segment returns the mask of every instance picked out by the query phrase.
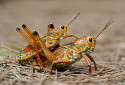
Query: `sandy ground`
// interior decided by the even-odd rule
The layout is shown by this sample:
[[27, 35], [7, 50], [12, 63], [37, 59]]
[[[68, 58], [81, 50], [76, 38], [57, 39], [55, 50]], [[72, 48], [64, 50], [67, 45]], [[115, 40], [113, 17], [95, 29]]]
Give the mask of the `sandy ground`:
[[[124, 85], [125, 83], [125, 37], [124, 39], [125, 33], [124, 25], [125, 19], [125, 0], [11, 0], [0, 0], [0, 45], [4, 45], [13, 49], [19, 52], [23, 48], [28, 44], [16, 31], [16, 27], [21, 27], [22, 24], [26, 24], [30, 30], [37, 30], [41, 36], [47, 32], [47, 25], [52, 22], [56, 27], [60, 25], [65, 25], [76, 16], [79, 11], [81, 14], [75, 21], [69, 25], [68, 30], [68, 34], [74, 34], [78, 36], [84, 36], [82, 35], [89, 36], [87, 35], [96, 36], [103, 27], [112, 17], [115, 22], [110, 26], [98, 37], [95, 50], [91, 55], [96, 61], [99, 70], [95, 72], [93, 68], [92, 74], [89, 74], [88, 67], [84, 59], [76, 63], [69, 67], [66, 71], [62, 72], [54, 72], [53, 76], [48, 77], [48, 72], [38, 72], [31, 67], [20, 66], [15, 58], [17, 54], [14, 52], [6, 49], [0, 46], [0, 84], [7, 85], [7, 84], [14, 85], [23, 84], [21, 85], [35, 84], [56, 85], [54, 84], [69, 85], [69, 84], [76, 85], [80, 85], [84, 84], [93, 85]], [[63, 40], [59, 43], [62, 45], [69, 42], [75, 38], [70, 38]]]

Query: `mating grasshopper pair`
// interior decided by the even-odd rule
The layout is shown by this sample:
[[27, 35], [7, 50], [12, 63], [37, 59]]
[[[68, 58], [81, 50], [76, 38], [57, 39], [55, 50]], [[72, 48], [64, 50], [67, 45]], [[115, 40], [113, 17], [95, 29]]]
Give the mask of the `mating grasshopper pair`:
[[[27, 34], [24, 33], [20, 28], [16, 28], [17, 32], [21, 34], [22, 37], [23, 35], [23, 37], [29, 44], [30, 45], [26, 46], [22, 52], [23, 53], [19, 56], [17, 56], [17, 59], [20, 61], [27, 61], [37, 56], [37, 58], [41, 68], [45, 67], [41, 64], [47, 61], [47, 59], [43, 52], [42, 51], [40, 44], [38, 41], [35, 41], [37, 40], [33, 38], [32, 33], [26, 26], [27, 25], [23, 24], [22, 27], [25, 31]], [[66, 25], [61, 25], [56, 28], [54, 26], [52, 23], [48, 25], [48, 33], [43, 35], [41, 39], [42, 39], [45, 44], [45, 45], [49, 50], [53, 51], [57, 48], [59, 47], [59, 40], [62, 39], [73, 36], [76, 38], [78, 37], [74, 35], [67, 35], [67, 28], [71, 22], [72, 22], [77, 18], [80, 13], [77, 13], [79, 14]], [[52, 57], [51, 60], [53, 60]], [[36, 44], [34, 43], [36, 42]], [[37, 44], [37, 46], [35, 45]]]
[[[99, 33], [96, 37], [92, 36], [86, 36], [78, 37], [75, 35], [68, 35], [66, 34], [67, 30], [67, 26], [73, 21], [75, 20], [75, 19], [79, 14], [78, 14], [69, 24], [65, 26], [63, 25], [58, 27], [58, 29], [61, 28], [66, 28], [66, 31], [62, 33], [60, 32], [56, 32], [59, 30], [56, 30], [52, 24], [47, 28], [54, 32], [49, 33], [51, 37], [52, 36], [59, 37], [56, 39], [47, 39], [48, 35], [46, 33], [45, 35], [47, 36], [40, 38], [38, 33], [39, 32], [35, 31], [32, 33], [29, 31], [27, 27], [23, 25], [23, 28], [26, 28], [27, 30], [24, 29], [27, 33], [29, 36], [24, 35], [26, 36], [25, 37], [23, 36], [30, 44], [30, 46], [25, 48], [24, 52], [27, 53], [20, 56], [17, 56], [17, 59], [20, 61], [27, 60], [31, 58], [32, 57], [36, 57], [36, 55], [39, 62], [41, 68], [47, 68], [47, 67], [51, 68], [50, 73], [51, 75], [53, 69], [60, 69], [72, 64], [79, 60], [83, 57], [84, 57], [89, 67], [89, 71], [91, 74], [91, 64], [89, 60], [94, 63], [94, 67], [96, 71], [97, 69], [96, 64], [94, 60], [89, 54], [94, 50], [96, 42], [97, 37], [112, 23], [114, 22], [110, 20], [105, 26]], [[69, 36], [73, 36], [77, 39], [76, 40], [71, 42], [71, 43], [61, 46], [57, 45], [60, 43], [58, 42], [56, 42], [56, 45], [52, 45], [53, 51], [51, 48], [50, 44], [55, 42], [52, 40], [58, 40], [62, 38], [60, 37], [64, 38], [71, 37]], [[26, 34], [22, 32], [21, 29], [17, 28], [17, 31], [22, 35], [23, 35]], [[51, 42], [47, 46], [46, 42]], [[50, 45], [50, 49], [49, 47]]]

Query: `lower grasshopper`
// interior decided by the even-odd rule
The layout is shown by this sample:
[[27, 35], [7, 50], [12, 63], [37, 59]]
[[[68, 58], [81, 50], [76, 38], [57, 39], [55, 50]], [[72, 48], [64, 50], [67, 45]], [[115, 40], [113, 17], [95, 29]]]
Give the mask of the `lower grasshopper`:
[[[42, 65], [42, 61], [45, 61], [46, 59], [46, 58], [43, 53], [41, 47], [40, 43], [37, 41], [36, 40], [37, 46], [36, 48], [34, 42], [33, 38], [32, 33], [27, 27], [24, 23], [22, 26], [22, 27], [26, 32], [28, 34], [26, 34], [19, 28], [16, 29], [18, 33], [20, 33], [23, 37], [26, 41], [27, 40], [30, 45], [26, 46], [21, 55], [16, 57], [18, 58], [17, 59], [20, 61], [26, 61], [30, 59], [31, 59], [37, 55], [37, 58], [39, 62], [41, 65], [40, 67], [44, 67]], [[52, 23], [48, 25], [48, 33], [43, 35], [42, 38], [39, 38], [44, 42], [46, 47], [52, 51], [56, 48], [59, 47], [59, 41], [60, 39], [69, 37], [74, 36], [76, 38], [78, 37], [74, 35], [67, 35], [67, 28], [69, 24], [75, 20], [80, 13], [77, 13], [79, 14], [66, 25], [60, 25], [59, 27], [55, 28], [54, 29], [54, 25]]]
[[[52, 74], [52, 70], [54, 69], [58, 69], [63, 68], [72, 64], [78, 61], [79, 60], [83, 57], [84, 57], [89, 67], [89, 71], [91, 74], [91, 64], [89, 60], [90, 59], [92, 63], [93, 61], [95, 70], [97, 70], [96, 64], [94, 60], [90, 55], [90, 53], [94, 50], [96, 42], [97, 37], [103, 32], [101, 31], [104, 31], [110, 24], [114, 22], [115, 21], [111, 21], [111, 19], [99, 33], [96, 37], [92, 36], [85, 36], [79, 37], [74, 41], [73, 41], [69, 44], [64, 45], [60, 47], [53, 52], [52, 52], [48, 49], [43, 41], [39, 36], [40, 35], [36, 32], [38, 31], [35, 31], [31, 34], [33, 34], [33, 38], [34, 42], [38, 41], [39, 42], [45, 56], [46, 56], [47, 60], [47, 61], [49, 64], [50, 65], [45, 65], [44, 68], [47, 67], [51, 67], [50, 74], [50, 75]], [[36, 49], [37, 47], [37, 43], [35, 43]]]

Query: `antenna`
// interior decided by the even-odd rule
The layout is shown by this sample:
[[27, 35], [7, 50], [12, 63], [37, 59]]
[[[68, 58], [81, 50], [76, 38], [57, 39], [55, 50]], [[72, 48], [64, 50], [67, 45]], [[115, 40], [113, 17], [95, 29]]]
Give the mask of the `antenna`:
[[21, 53], [17, 51], [4, 45], [0, 45], [3, 47], [9, 50], [13, 51], [17, 53]]
[[80, 14], [80, 11], [77, 15], [77, 16], [74, 17], [67, 25], [67, 26], [75, 20]]
[[111, 18], [107, 24], [105, 26], [99, 33], [96, 37], [97, 38], [106, 28], [114, 22], [114, 21], [111, 20], [114, 18]]

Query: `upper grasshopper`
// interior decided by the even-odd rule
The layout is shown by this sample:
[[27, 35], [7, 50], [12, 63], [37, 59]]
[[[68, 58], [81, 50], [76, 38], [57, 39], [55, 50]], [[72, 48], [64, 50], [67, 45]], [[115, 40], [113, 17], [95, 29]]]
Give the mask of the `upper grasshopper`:
[[[32, 33], [27, 27], [24, 23], [22, 26], [22, 27], [25, 31], [27, 34], [24, 33], [20, 28], [16, 28], [17, 32], [21, 34], [22, 37], [23, 35], [23, 37], [29, 44], [30, 45], [26, 46], [22, 52], [23, 53], [19, 56], [17, 56], [17, 59], [20, 61], [25, 61], [31, 59], [31, 58], [36, 56], [37, 54], [37, 58], [39, 62], [41, 65], [41, 67], [43, 67], [41, 63], [42, 63], [42, 60], [46, 60], [46, 58], [42, 51], [40, 43], [38, 41], [34, 42], [33, 38]], [[76, 38], [78, 37], [74, 35], [67, 35], [67, 28], [71, 22], [73, 22], [77, 17], [80, 13], [77, 13], [79, 14], [66, 25], [61, 25], [56, 28], [54, 26], [52, 23], [48, 25], [48, 33], [43, 35], [40, 39], [44, 42], [46, 47], [51, 50], [55, 49], [55, 48], [59, 47], [59, 41], [60, 39], [69, 37], [74, 36]], [[36, 46], [35, 44], [37, 44], [37, 48]]]

